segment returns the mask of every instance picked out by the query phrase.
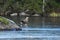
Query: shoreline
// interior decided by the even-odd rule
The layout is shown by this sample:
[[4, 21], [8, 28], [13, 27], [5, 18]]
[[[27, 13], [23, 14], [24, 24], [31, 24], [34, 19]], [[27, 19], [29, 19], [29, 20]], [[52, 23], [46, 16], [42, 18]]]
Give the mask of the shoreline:
[[16, 28], [12, 29], [0, 29], [0, 31], [19, 31], [23, 30], [19, 28]]

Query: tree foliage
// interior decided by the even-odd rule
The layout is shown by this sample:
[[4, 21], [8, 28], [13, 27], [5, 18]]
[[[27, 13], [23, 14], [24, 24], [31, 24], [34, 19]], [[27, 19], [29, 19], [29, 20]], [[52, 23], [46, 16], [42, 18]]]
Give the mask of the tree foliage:
[[[3, 11], [6, 11], [11, 9], [11, 10], [14, 10], [14, 11], [19, 11], [20, 9], [21, 11], [27, 10], [28, 9], [28, 10], [32, 10], [32, 11], [35, 10], [37, 13], [42, 13], [43, 0], [0, 0], [0, 5], [2, 5], [0, 6], [0, 9], [2, 13]], [[44, 5], [45, 6], [45, 12], [52, 12], [52, 11], [57, 11], [58, 9], [60, 9], [60, 0], [45, 0], [45, 4]], [[1, 3], [4, 3], [4, 4], [1, 4]], [[9, 9], [10, 6], [10, 9]], [[1, 7], [2, 6], [2, 7]]]
[[60, 0], [47, 0], [46, 5], [47, 3], [46, 8], [46, 9], [47, 12], [58, 11], [56, 10], [60, 9]]

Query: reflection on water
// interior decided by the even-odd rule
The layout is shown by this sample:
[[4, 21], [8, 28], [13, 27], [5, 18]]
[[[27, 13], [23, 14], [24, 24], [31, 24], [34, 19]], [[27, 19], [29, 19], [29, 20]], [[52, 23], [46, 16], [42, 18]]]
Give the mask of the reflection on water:
[[[28, 27], [37, 28], [35, 27], [40, 28], [60, 28], [60, 17], [52, 18], [54, 17], [45, 17], [47, 18], [39, 17], [30, 17], [29, 19], [29, 23], [27, 25]], [[9, 18], [13, 20], [19, 25], [20, 25], [20, 21], [26, 18], [25, 17], [25, 16], [18, 17], [14, 16]], [[23, 24], [23, 29], [25, 27]]]
[[[8, 40], [60, 40], [60, 24], [59, 26], [60, 22], [60, 18], [59, 17], [57, 18], [48, 17], [50, 18], [46, 17], [47, 18], [38, 17], [30, 17], [29, 19], [29, 23], [26, 25], [29, 27], [27, 27], [23, 25], [22, 27], [22, 31], [1, 31], [0, 33], [0, 37], [1, 39], [0, 40], [5, 40], [5, 39]], [[19, 25], [20, 25], [20, 21], [26, 18], [24, 16], [20, 17], [18, 17], [12, 16], [14, 17], [9, 17], [9, 19], [13, 20]], [[4, 39], [2, 39], [3, 37]]]
[[[56, 40], [54, 39], [60, 40], [60, 29], [52, 29], [54, 28], [50, 29], [52, 28], [48, 29], [50, 28], [46, 29], [36, 28], [23, 28], [23, 30], [21, 31], [1, 31], [0, 34], [0, 40], [6, 40], [4, 39], [9, 40]], [[26, 31], [27, 30], [29, 31]]]
[[[49, 39], [45, 38], [31, 38], [33, 39], [29, 38], [25, 39], [27, 38], [9, 38], [11, 39], [7, 38], [6, 40], [59, 40], [59, 38], [51, 38], [53, 39], [49, 38], [51, 39], [47, 38]], [[5, 39], [0, 39], [0, 40], [4, 40]]]

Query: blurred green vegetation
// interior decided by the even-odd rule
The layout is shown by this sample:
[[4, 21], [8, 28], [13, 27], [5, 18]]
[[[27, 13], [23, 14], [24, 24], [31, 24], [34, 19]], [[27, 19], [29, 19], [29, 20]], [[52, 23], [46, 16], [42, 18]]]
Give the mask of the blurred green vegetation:
[[0, 0], [0, 15], [6, 14], [4, 13], [9, 10], [9, 11], [13, 11], [17, 12], [20, 11], [18, 12], [24, 11], [28, 9], [29, 10], [33, 10], [30, 12], [35, 11], [37, 13], [48, 15], [53, 12], [59, 12], [60, 14], [60, 0], [45, 0], [44, 6], [45, 8], [44, 7], [45, 12], [43, 13], [42, 9], [43, 10], [42, 8], [43, 4], [43, 0]]
[[0, 22], [5, 23], [3, 24], [8, 25], [9, 23], [10, 22], [6, 19], [0, 16]]

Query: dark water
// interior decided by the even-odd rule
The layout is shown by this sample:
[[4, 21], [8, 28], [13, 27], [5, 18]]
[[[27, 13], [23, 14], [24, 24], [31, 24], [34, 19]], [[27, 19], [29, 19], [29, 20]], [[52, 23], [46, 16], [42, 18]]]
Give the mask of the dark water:
[[[26, 26], [22, 26], [22, 31], [1, 31], [0, 34], [0, 40], [60, 40], [60, 18], [59, 17], [57, 18], [48, 17], [50, 18], [46, 17], [47, 18], [38, 17], [30, 17], [29, 19], [29, 23], [27, 24], [27, 28]], [[10, 17], [8, 18], [16, 22], [17, 25], [20, 25], [20, 21], [24, 19], [26, 17], [22, 16], [24, 17], [18, 17], [12, 16], [14, 17]]]
[[[37, 28], [35, 27], [40, 28], [60, 28], [60, 17], [54, 17], [56, 18], [52, 17], [29, 17], [29, 21], [27, 25], [28, 27], [33, 28]], [[16, 22], [18, 26], [19, 24], [20, 26], [20, 21], [25, 19], [25, 16], [20, 17], [12, 16], [14, 17], [10, 17], [8, 18]], [[24, 27], [24, 26], [23, 25], [23, 27]]]

